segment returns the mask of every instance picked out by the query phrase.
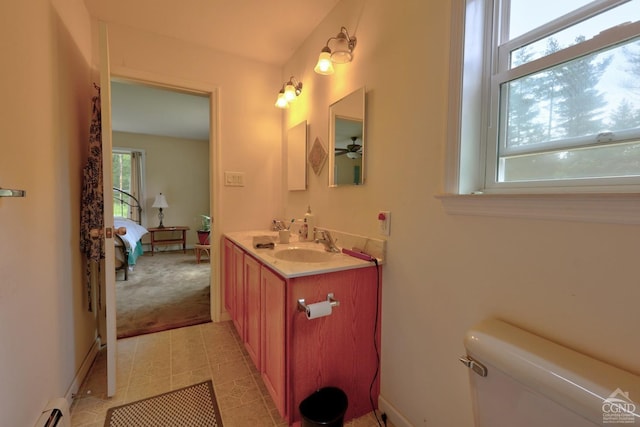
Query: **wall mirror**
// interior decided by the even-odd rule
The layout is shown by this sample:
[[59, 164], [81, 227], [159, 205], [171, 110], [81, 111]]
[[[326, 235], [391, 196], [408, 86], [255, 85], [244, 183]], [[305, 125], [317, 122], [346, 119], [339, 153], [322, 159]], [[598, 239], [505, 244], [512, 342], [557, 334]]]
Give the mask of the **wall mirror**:
[[307, 178], [307, 174], [306, 167], [307, 163], [306, 159], [307, 155], [307, 122], [304, 121], [287, 130], [287, 174], [288, 190], [306, 190]]
[[362, 87], [334, 103], [329, 107], [329, 115], [330, 119], [329, 126], [329, 186], [362, 185], [364, 181], [365, 140], [364, 136], [365, 126], [365, 88]]

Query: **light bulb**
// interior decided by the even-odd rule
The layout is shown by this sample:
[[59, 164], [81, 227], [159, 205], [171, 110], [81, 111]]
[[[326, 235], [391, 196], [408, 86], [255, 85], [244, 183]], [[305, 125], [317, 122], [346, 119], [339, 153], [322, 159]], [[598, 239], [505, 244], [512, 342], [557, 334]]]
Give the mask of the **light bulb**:
[[314, 69], [315, 72], [322, 75], [330, 75], [334, 73], [333, 64], [331, 60], [331, 54], [329, 49], [325, 47], [321, 52], [319, 56], [318, 61]]
[[281, 108], [288, 108], [288, 102], [286, 98], [284, 93], [282, 91], [280, 92], [279, 92], [275, 105], [276, 107]]
[[285, 86], [284, 95], [285, 99], [289, 102], [294, 101], [296, 98], [296, 90], [292, 83], [290, 82]]

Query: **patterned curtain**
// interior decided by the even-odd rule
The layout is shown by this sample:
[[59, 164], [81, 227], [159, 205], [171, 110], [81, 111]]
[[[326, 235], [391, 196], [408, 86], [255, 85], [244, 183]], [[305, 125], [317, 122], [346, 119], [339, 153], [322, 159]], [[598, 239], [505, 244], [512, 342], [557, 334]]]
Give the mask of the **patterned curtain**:
[[[105, 257], [103, 236], [104, 224], [103, 218], [104, 214], [102, 152], [100, 96], [100, 87], [94, 84], [98, 94], [92, 98], [92, 119], [90, 128], [88, 161], [83, 171], [84, 182], [83, 180], [81, 207], [81, 250], [85, 255], [87, 260], [86, 271], [86, 287], [88, 306], [88, 311], [93, 311], [91, 277], [92, 264], [96, 265], [99, 272], [100, 261]], [[96, 274], [96, 282], [100, 281], [100, 274]], [[91, 234], [91, 230], [94, 230], [94, 237]], [[95, 230], [98, 230], [97, 236]]]

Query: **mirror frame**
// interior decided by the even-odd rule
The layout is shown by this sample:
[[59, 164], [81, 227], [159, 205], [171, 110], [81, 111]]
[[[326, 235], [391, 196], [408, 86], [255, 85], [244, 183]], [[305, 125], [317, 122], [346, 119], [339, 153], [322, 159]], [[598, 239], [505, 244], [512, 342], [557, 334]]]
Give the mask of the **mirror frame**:
[[[366, 125], [366, 90], [364, 86], [348, 94], [329, 106], [329, 187], [347, 186], [351, 185], [358, 186], [365, 184], [365, 171], [366, 145], [365, 141]], [[353, 121], [362, 121], [362, 151], [359, 183], [347, 184], [338, 184], [335, 179], [336, 157], [335, 153], [336, 143], [336, 119], [343, 119]], [[361, 100], [362, 109], [355, 115], [352, 110], [347, 115], [340, 110], [341, 104], [346, 105], [350, 102], [357, 102]], [[356, 115], [361, 114], [361, 118]]]
[[305, 120], [287, 130], [287, 187], [289, 191], [302, 190], [307, 190], [307, 158], [308, 130], [307, 121]]

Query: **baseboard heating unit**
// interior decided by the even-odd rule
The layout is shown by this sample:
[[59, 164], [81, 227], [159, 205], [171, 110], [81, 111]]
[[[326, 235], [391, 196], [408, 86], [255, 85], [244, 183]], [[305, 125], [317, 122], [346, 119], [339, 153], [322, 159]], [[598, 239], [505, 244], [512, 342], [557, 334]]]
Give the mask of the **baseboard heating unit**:
[[65, 398], [58, 398], [52, 400], [48, 403], [38, 419], [34, 427], [71, 427], [70, 416], [70, 411], [68, 403]]

